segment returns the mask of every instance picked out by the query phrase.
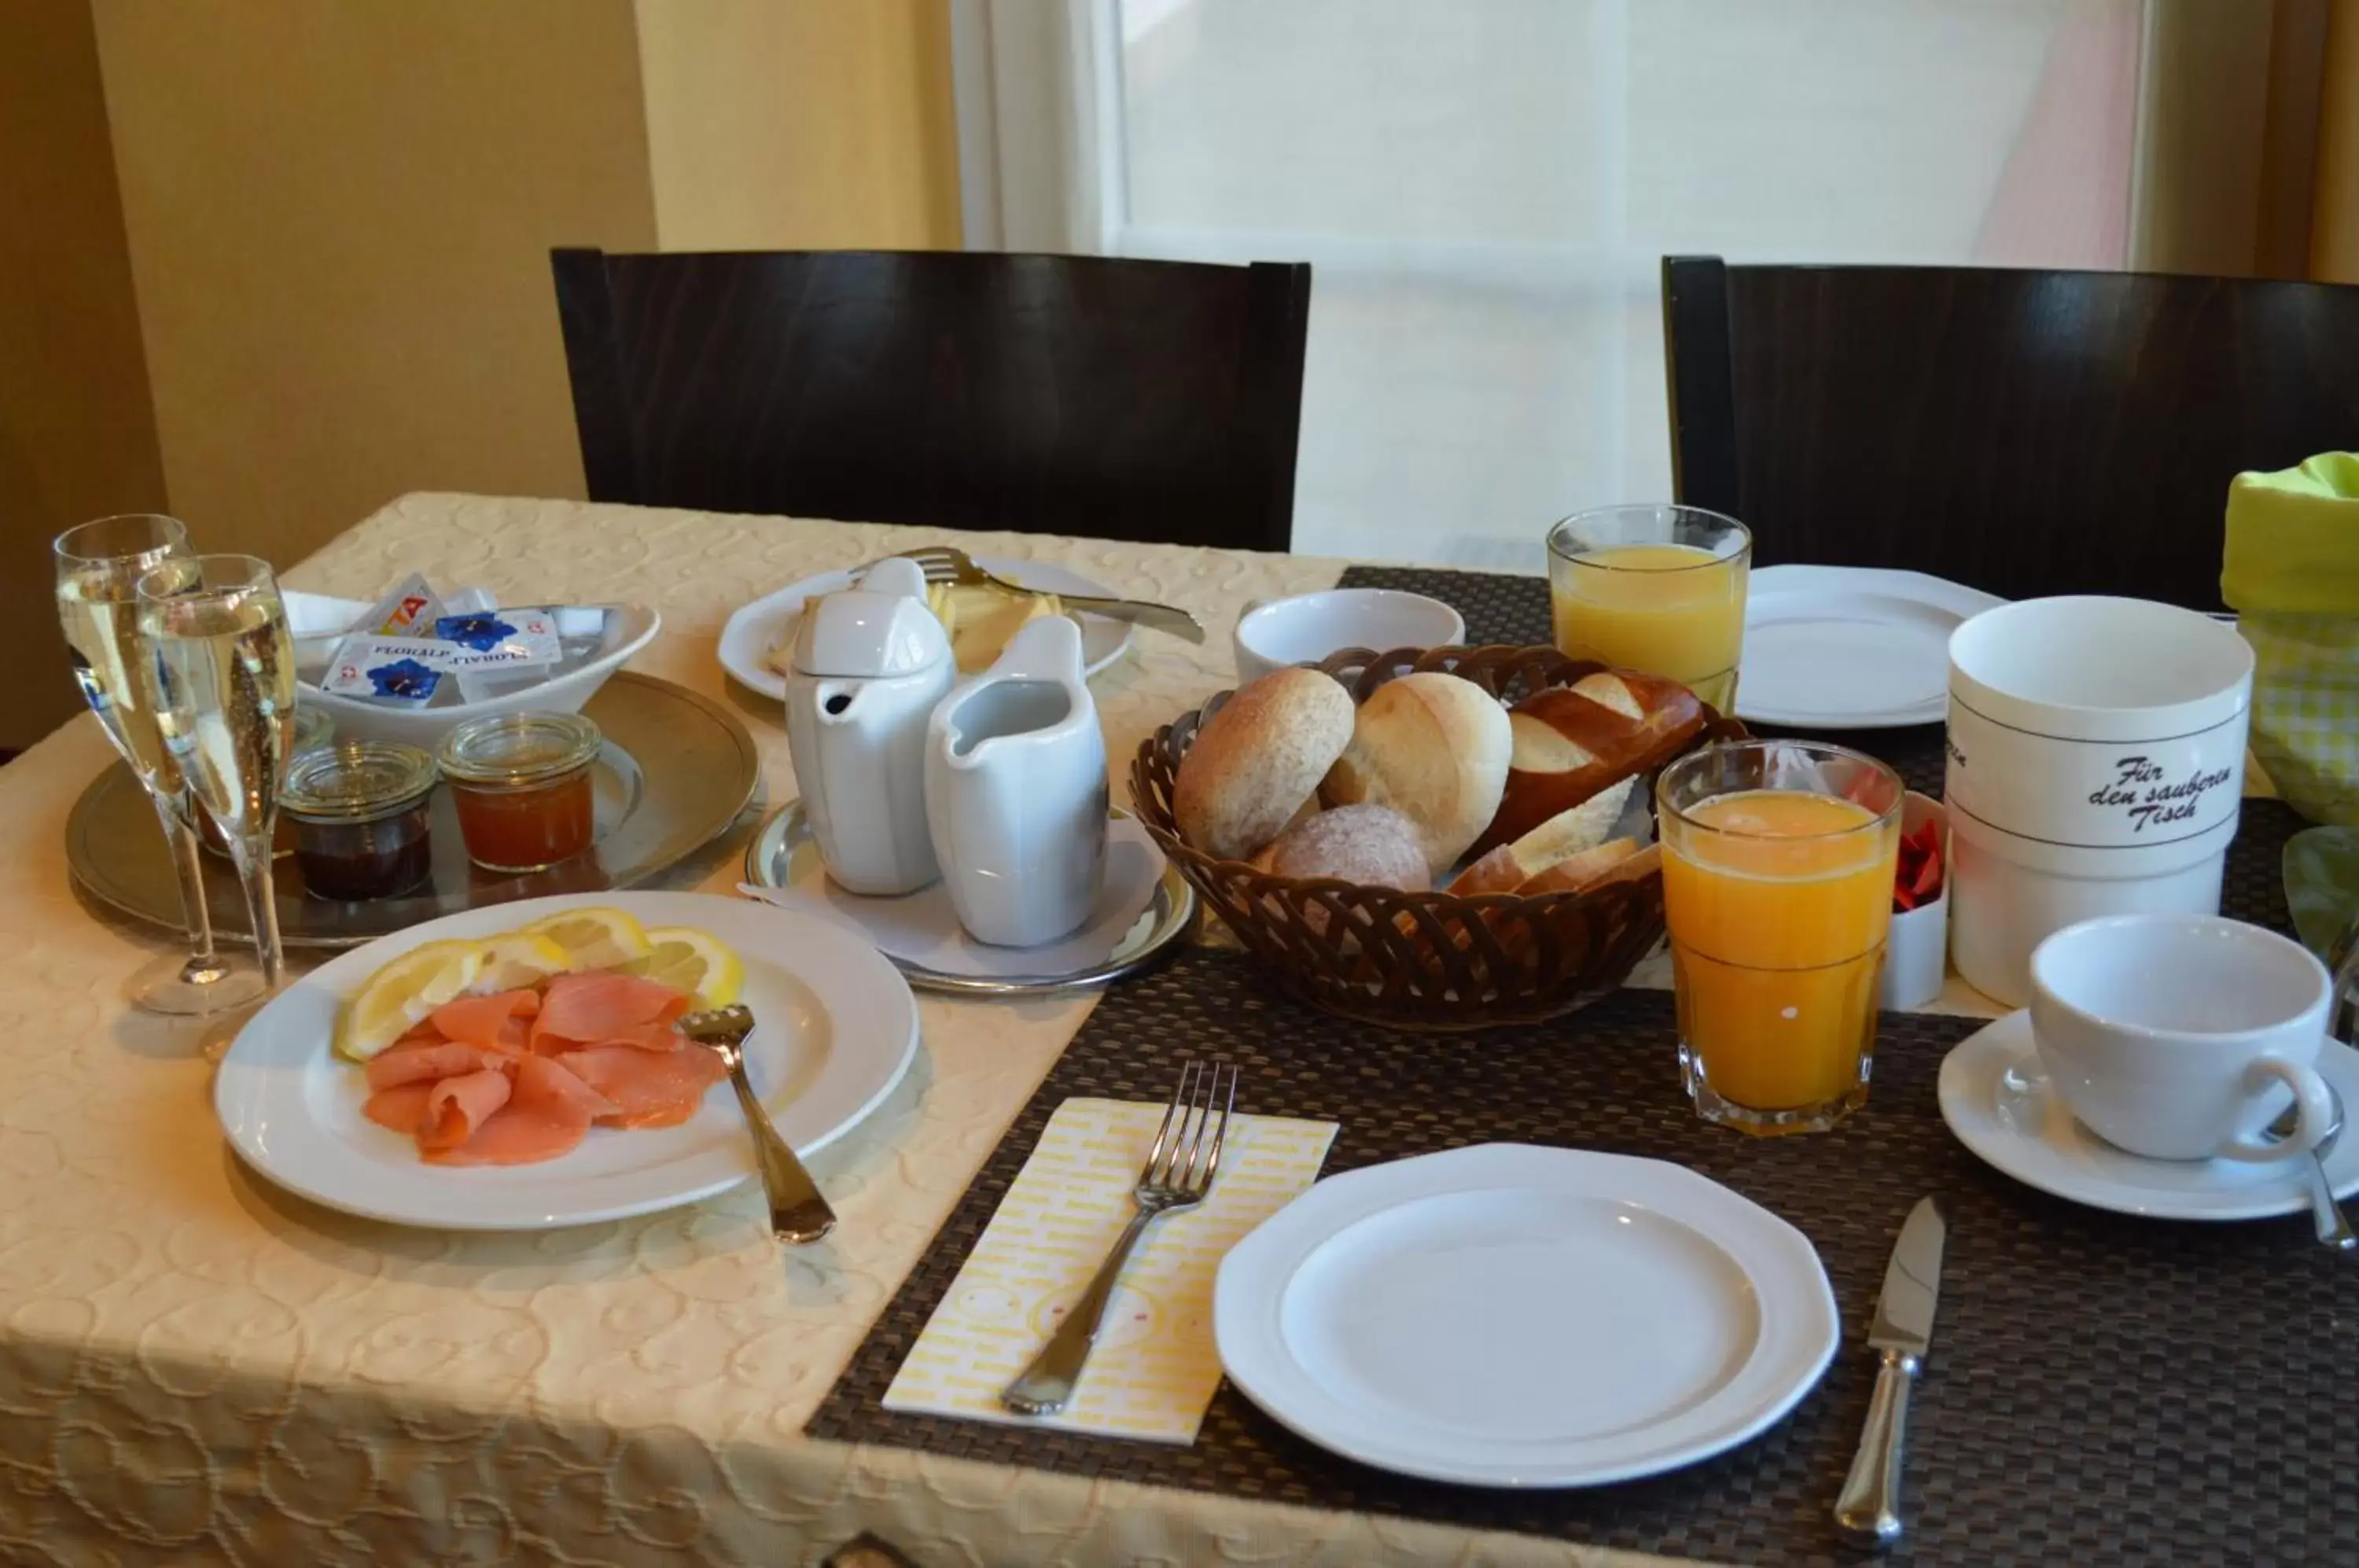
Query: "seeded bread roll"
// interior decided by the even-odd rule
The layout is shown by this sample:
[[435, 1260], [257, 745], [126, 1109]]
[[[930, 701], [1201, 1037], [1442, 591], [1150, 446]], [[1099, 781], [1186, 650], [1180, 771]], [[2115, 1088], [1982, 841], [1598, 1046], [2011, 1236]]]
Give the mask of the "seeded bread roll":
[[1320, 788], [1321, 798], [1330, 807], [1365, 803], [1387, 805], [1408, 817], [1419, 831], [1431, 876], [1439, 878], [1491, 822], [1498, 808], [1513, 746], [1506, 713], [1499, 702], [1470, 681], [1440, 671], [1405, 675], [1380, 687], [1360, 706], [1351, 740]]
[[1241, 689], [1201, 727], [1180, 765], [1174, 785], [1174, 815], [1181, 837], [1194, 848], [1220, 859], [1244, 860], [1275, 840], [1318, 789], [1321, 780], [1351, 740], [1355, 714], [1351, 696], [1340, 683], [1317, 670], [1288, 668], [1263, 676]]

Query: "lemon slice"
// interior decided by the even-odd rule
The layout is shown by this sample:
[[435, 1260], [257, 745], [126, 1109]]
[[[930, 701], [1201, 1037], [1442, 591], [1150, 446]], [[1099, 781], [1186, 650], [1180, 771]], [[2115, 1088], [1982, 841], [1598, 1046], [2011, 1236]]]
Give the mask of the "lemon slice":
[[488, 995], [538, 986], [552, 975], [569, 972], [573, 966], [566, 949], [551, 937], [527, 931], [509, 933], [485, 940], [481, 945], [483, 957], [479, 974], [469, 988], [473, 994]]
[[615, 968], [648, 954], [648, 936], [633, 916], [612, 907], [584, 907], [562, 911], [527, 924], [518, 934], [536, 934], [551, 940], [564, 951], [573, 970]]
[[355, 1061], [367, 1061], [395, 1041], [434, 1009], [462, 994], [476, 978], [483, 965], [484, 948], [476, 942], [452, 940], [426, 943], [384, 964], [365, 981], [345, 1007], [339, 1019], [334, 1045], [337, 1051]]
[[743, 966], [733, 950], [709, 932], [688, 927], [662, 927], [645, 931], [651, 949], [648, 953], [625, 965], [625, 970], [692, 995], [699, 1008], [723, 1007], [736, 1000], [743, 987]]

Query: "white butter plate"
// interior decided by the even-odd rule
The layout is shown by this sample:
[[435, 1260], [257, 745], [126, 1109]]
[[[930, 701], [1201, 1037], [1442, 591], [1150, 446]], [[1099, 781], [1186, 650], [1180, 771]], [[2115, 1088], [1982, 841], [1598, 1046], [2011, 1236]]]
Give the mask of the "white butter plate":
[[[719, 661], [732, 677], [753, 691], [783, 702], [786, 692], [786, 676], [768, 663], [770, 650], [788, 640], [804, 603], [812, 597], [851, 587], [860, 569], [845, 569], [802, 579], [742, 606], [725, 623], [718, 646]], [[1116, 590], [1051, 562], [977, 556], [976, 564], [987, 571], [1039, 592], [1122, 598]], [[1082, 627], [1086, 674], [1096, 675], [1130, 648], [1136, 630], [1129, 623], [1084, 613], [1075, 616]]]
[[[2258, 1166], [2221, 1160], [2192, 1161], [2157, 1160], [2128, 1154], [2084, 1129], [2053, 1093], [2038, 1058], [2028, 1011], [2018, 1011], [1994, 1022], [1953, 1048], [1941, 1064], [1938, 1097], [1945, 1122], [1969, 1150], [2000, 1171], [2039, 1191], [2088, 1206], [2144, 1217], [2195, 1221], [2238, 1221], [2308, 1212], [2310, 1203], [2304, 1159]], [[2319, 1070], [2347, 1105], [2359, 1105], [2359, 1051], [2328, 1040], [2316, 1062]], [[2329, 1181], [2341, 1198], [2359, 1192], [2359, 1141], [2345, 1138], [2326, 1158]]]
[[394, 1224], [450, 1230], [535, 1230], [611, 1220], [694, 1203], [723, 1192], [756, 1174], [748, 1134], [731, 1090], [716, 1084], [695, 1116], [674, 1127], [625, 1130], [595, 1127], [572, 1152], [540, 1164], [444, 1168], [423, 1163], [412, 1140], [366, 1120], [364, 1071], [330, 1050], [338, 1006], [379, 965], [428, 941], [493, 936], [571, 907], [619, 907], [645, 924], [701, 926], [737, 951], [745, 970], [742, 999], [757, 1019], [746, 1049], [750, 1075], [780, 1135], [806, 1157], [844, 1134], [882, 1103], [908, 1069], [919, 1043], [916, 1002], [899, 974], [867, 944], [821, 920], [739, 899], [685, 893], [612, 893], [518, 901], [431, 920], [342, 954], [291, 985], [246, 1023], [219, 1063], [214, 1109], [239, 1159], [269, 1181], [332, 1208]]
[[1947, 714], [1948, 637], [1962, 621], [2006, 601], [1928, 574], [1877, 569], [1782, 565], [1757, 569], [1748, 580], [1745, 637], [1738, 685], [1737, 715], [1750, 722], [1806, 727], [1876, 728], [1941, 723]]
[[1658, 1474], [1702, 1460], [1754, 1437], [1788, 1413], [1818, 1380], [1838, 1344], [1839, 1320], [1830, 1284], [1810, 1242], [1786, 1222], [1707, 1178], [1666, 1162], [1594, 1152], [1503, 1144], [1457, 1149], [1334, 1176], [1320, 1182], [1232, 1248], [1218, 1270], [1214, 1335], [1226, 1374], [1260, 1409], [1311, 1443], [1381, 1469], [1442, 1481], [1502, 1487], [1577, 1487]]

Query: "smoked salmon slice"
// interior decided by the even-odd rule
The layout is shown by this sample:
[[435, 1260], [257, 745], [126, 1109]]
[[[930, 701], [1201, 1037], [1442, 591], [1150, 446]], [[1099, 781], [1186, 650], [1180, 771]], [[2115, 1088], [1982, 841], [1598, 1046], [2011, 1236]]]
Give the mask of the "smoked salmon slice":
[[427, 1101], [436, 1085], [432, 1080], [420, 1080], [377, 1091], [364, 1103], [364, 1113], [373, 1121], [404, 1136], [414, 1136], [423, 1117]]
[[489, 1123], [509, 1101], [516, 1082], [503, 1064], [441, 1080], [430, 1090], [415, 1133], [420, 1149], [429, 1155], [462, 1146]]
[[513, 1019], [532, 1018], [540, 1010], [539, 994], [527, 987], [487, 996], [461, 997], [432, 1010], [427, 1020], [445, 1040], [473, 1044], [498, 1044], [506, 1027]]
[[551, 978], [530, 1032], [532, 1050], [549, 1051], [553, 1040], [589, 1044], [632, 1038], [641, 1026], [668, 1025], [689, 1009], [690, 998], [670, 987], [640, 977], [606, 972], [560, 975]]
[[506, 1102], [462, 1143], [449, 1149], [422, 1149], [428, 1162], [456, 1165], [531, 1163], [560, 1157], [578, 1146], [593, 1120], [615, 1113], [618, 1108], [569, 1069], [549, 1057], [527, 1054], [514, 1061], [512, 1087]]
[[727, 1074], [717, 1052], [699, 1048], [657, 1052], [628, 1044], [601, 1044], [566, 1051], [554, 1059], [610, 1101], [615, 1109], [598, 1119], [625, 1127], [639, 1128], [675, 1126], [695, 1115], [709, 1089]]
[[505, 1064], [511, 1053], [491, 1046], [442, 1040], [433, 1041], [422, 1040], [391, 1046], [366, 1063], [366, 1079], [372, 1090], [384, 1091], [419, 1082], [433, 1082]]

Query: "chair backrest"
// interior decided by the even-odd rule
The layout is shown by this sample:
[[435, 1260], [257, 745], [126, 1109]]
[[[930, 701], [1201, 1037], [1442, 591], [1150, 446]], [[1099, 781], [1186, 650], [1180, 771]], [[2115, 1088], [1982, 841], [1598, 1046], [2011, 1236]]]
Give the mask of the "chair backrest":
[[757, 253], [626, 255], [560, 248], [551, 256], [588, 486], [592, 500], [1278, 550], [1288, 548], [1310, 271], [1307, 264], [1236, 267], [1140, 260], [973, 253]]
[[1729, 267], [1712, 257], [1666, 257], [1662, 274], [1677, 498], [1738, 517], [1756, 532], [1756, 561], [1898, 567], [1930, 572], [2010, 598], [2077, 592], [2118, 593], [2210, 609], [2218, 605], [2226, 486], [2239, 471], [2287, 467], [2320, 452], [2359, 446], [2359, 287], [2094, 272], [1862, 267]]

